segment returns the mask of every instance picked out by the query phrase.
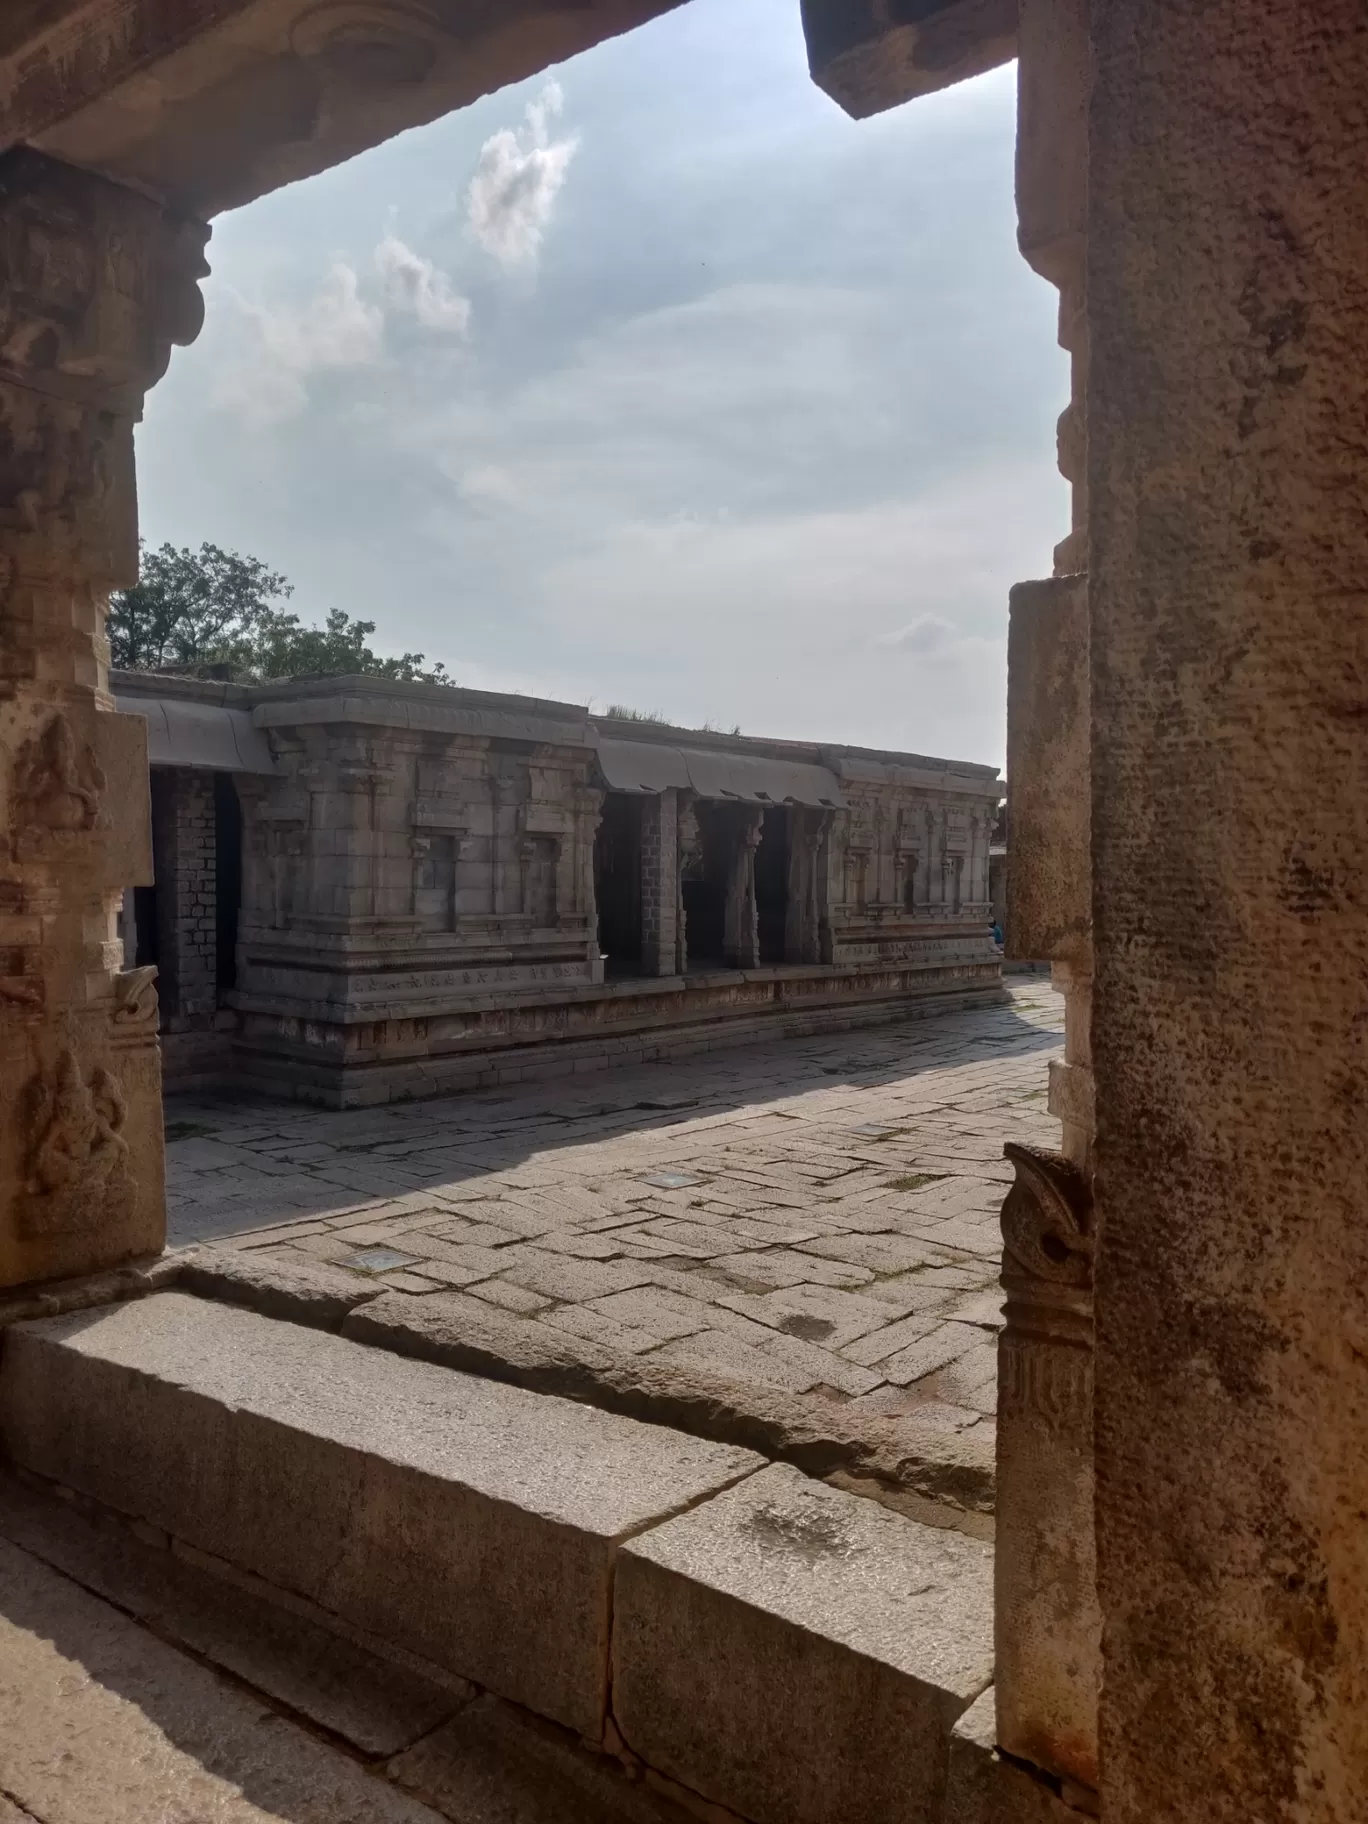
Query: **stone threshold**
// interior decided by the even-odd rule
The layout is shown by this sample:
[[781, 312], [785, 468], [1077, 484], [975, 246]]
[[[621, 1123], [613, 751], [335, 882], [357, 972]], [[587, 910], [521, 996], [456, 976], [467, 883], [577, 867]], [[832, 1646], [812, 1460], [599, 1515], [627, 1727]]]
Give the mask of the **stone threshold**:
[[0, 1336], [8, 1325], [135, 1299], [172, 1287], [382, 1350], [675, 1430], [708, 1442], [739, 1447], [876, 1502], [925, 1525], [948, 1528], [990, 1543], [994, 1534], [995, 1466], [993, 1431], [987, 1425], [956, 1434], [909, 1418], [854, 1417], [844, 1405], [820, 1405], [781, 1388], [622, 1355], [567, 1333], [552, 1343], [491, 1307], [474, 1313], [469, 1298], [435, 1292], [416, 1300], [354, 1272], [322, 1262], [288, 1261], [249, 1250], [201, 1245], [95, 1276], [0, 1294]]
[[418, 1299], [326, 1262], [289, 1262], [251, 1250], [205, 1246], [166, 1259], [161, 1284], [178, 1281], [185, 1290], [408, 1357], [563, 1398], [717, 1443], [739, 1446], [882, 1504], [924, 1524], [951, 1528], [981, 1540], [992, 1540], [995, 1466], [992, 1427], [980, 1426], [958, 1433], [916, 1423], [915, 1418], [852, 1414], [850, 1407], [807, 1400], [784, 1389], [622, 1354], [567, 1333], [555, 1338], [538, 1335], [515, 1318], [455, 1293], [432, 1292]]
[[[261, 1638], [294, 1641], [272, 1695], [323, 1728], [395, 1761], [386, 1769], [439, 1816], [596, 1824], [662, 1819], [667, 1800], [714, 1820], [735, 1816], [760, 1824], [941, 1824], [953, 1726], [992, 1680], [992, 1550], [981, 1542], [920, 1524], [748, 1452], [358, 1346], [349, 1340], [170, 1290], [133, 1302], [10, 1326], [0, 1361], [0, 1424], [10, 1461], [45, 1485], [79, 1490], [85, 1522], [111, 1509], [162, 1562], [113, 1590], [107, 1557], [64, 1568], [174, 1637], [188, 1566], [236, 1585], [244, 1600], [199, 1599], [190, 1647], [258, 1683]], [[444, 1783], [472, 1752], [488, 1771], [538, 1761], [530, 1729], [584, 1773], [588, 1748], [635, 1776], [635, 1784], [560, 1809], [448, 1807]], [[72, 1550], [69, 1528], [36, 1523], [0, 1500], [0, 1533], [27, 1525], [21, 1544], [42, 1556]], [[304, 1689], [328, 1660], [312, 1628], [345, 1637], [321, 1713]], [[408, 1745], [396, 1708], [419, 1710], [433, 1733]], [[404, 1667], [407, 1684], [365, 1662], [367, 1652]], [[278, 1618], [280, 1604], [306, 1624], [293, 1631]], [[0, 1587], [13, 1569], [0, 1553]]]

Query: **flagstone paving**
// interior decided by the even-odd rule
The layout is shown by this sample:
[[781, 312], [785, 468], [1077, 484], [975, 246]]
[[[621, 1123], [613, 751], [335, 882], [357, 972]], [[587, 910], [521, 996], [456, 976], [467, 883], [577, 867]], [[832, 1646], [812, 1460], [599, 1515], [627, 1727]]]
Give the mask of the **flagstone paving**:
[[287, 1258], [313, 1257], [366, 1274], [416, 1299], [453, 1290], [524, 1322], [619, 1351], [891, 1414], [908, 1413], [955, 1431], [981, 1423], [994, 1412], [1000, 1203], [1012, 1174], [1001, 1154], [1006, 1138], [1057, 1145], [1058, 1129], [1045, 1107], [1047, 1061], [1062, 1052], [1062, 1002], [1042, 976], [1009, 978], [1010, 1002], [858, 1032], [763, 1044], [566, 1080], [349, 1113], [218, 1096], [167, 1098], [168, 1198], [172, 1246], [213, 1239]]

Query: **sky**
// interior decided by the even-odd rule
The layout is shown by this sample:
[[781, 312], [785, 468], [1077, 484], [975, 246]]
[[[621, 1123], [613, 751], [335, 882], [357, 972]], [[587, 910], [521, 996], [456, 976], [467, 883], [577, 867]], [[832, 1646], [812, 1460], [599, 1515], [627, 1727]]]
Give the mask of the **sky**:
[[258, 557], [294, 583], [292, 607], [311, 623], [335, 607], [377, 623], [376, 647], [442, 658], [460, 684], [657, 712], [681, 724], [900, 749], [1003, 764], [1007, 593], [1013, 581], [1049, 574], [1053, 544], [1067, 531], [1068, 495], [1054, 468], [1054, 420], [1069, 396], [1065, 359], [1055, 345], [1055, 294], [1017, 255], [1012, 190], [1014, 68], [857, 124], [810, 82], [795, 0], [692, 0], [656, 23], [214, 222], [206, 329], [150, 397], [138, 440], [142, 533], [151, 545], [211, 542]]

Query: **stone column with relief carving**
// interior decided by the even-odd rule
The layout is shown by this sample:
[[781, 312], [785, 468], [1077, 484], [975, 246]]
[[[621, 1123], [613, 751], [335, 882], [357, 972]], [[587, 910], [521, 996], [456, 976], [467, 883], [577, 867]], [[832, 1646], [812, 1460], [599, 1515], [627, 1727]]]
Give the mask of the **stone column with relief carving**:
[[1017, 185], [1019, 243], [1026, 260], [1059, 291], [1059, 339], [1071, 359], [1071, 398], [1059, 421], [1058, 459], [1072, 492], [1071, 531], [1056, 548], [1053, 577], [1018, 585], [1011, 593], [1008, 668], [1008, 774], [1011, 826], [1008, 867], [1008, 956], [1049, 963], [1065, 1003], [1065, 1057], [1050, 1067], [1048, 1108], [1061, 1122], [1061, 1149], [1053, 1154], [1009, 1145], [1017, 1180], [1003, 1208], [1006, 1325], [1000, 1340], [996, 1597], [998, 1742], [1004, 1749], [1068, 1782], [1085, 1804], [1097, 1783], [1100, 1626], [1094, 1547], [1092, 1221], [1093, 1092], [1090, 1053], [1092, 961], [1088, 549], [1086, 483], [1088, 340], [1086, 273], [1088, 185], [1087, 114], [1091, 67], [1087, 0], [1021, 0]]
[[152, 882], [145, 722], [115, 713], [108, 689], [107, 592], [137, 580], [137, 538], [132, 436], [146, 390], [164, 373], [172, 344], [191, 342], [201, 325], [206, 227], [174, 217], [148, 198], [21, 148], [0, 157], [0, 1287], [73, 1276], [160, 1251], [165, 1233], [164, 1165], [154, 969], [125, 969], [115, 919], [125, 887]]

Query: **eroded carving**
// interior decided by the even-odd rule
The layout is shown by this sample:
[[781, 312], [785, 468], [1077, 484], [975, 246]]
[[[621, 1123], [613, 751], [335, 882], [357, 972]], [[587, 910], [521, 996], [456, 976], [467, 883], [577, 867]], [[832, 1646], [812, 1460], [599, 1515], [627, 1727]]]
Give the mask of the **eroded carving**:
[[156, 965], [144, 965], [117, 974], [114, 978], [114, 1004], [111, 1023], [125, 1032], [138, 1028], [156, 1028], [159, 1006], [156, 982], [158, 971]]
[[67, 717], [58, 711], [39, 734], [22, 745], [16, 760], [12, 813], [15, 833], [50, 831], [79, 832], [102, 826], [101, 798], [108, 782], [91, 745], [78, 745]]
[[1086, 1427], [1092, 1399], [1093, 1265], [1095, 1241], [1091, 1192], [1085, 1175], [1064, 1155], [1010, 1141], [1003, 1150], [1015, 1169], [1017, 1177], [1001, 1208], [1004, 1254], [1002, 1277], [1006, 1322], [999, 1349], [999, 1417], [1029, 1411], [1056, 1427]]
[[126, 1222], [131, 1214], [135, 1187], [129, 1168], [129, 1146], [122, 1133], [126, 1118], [125, 1097], [110, 1071], [97, 1064], [86, 1078], [72, 1048], [65, 1048], [51, 1074], [37, 1077], [28, 1087], [28, 1129], [31, 1136], [22, 1213], [22, 1229], [29, 1236], [92, 1231]]
[[1003, 1277], [1007, 1285], [1009, 1272], [1054, 1285], [1091, 1290], [1094, 1247], [1091, 1191], [1081, 1170], [1061, 1154], [1015, 1142], [1006, 1142], [1003, 1153], [1016, 1169], [1016, 1179], [1004, 1202], [1001, 1217], [1006, 1254]]

